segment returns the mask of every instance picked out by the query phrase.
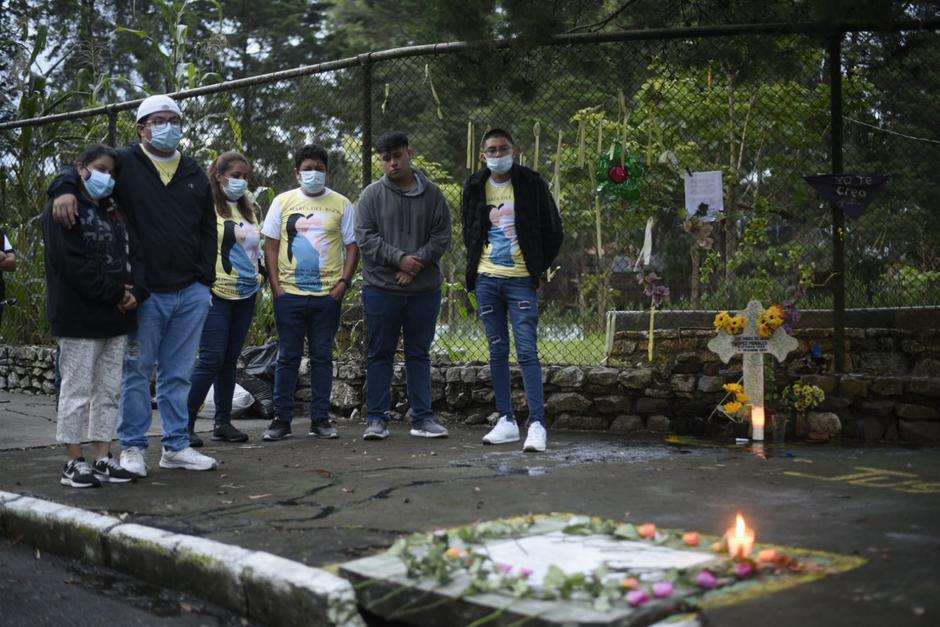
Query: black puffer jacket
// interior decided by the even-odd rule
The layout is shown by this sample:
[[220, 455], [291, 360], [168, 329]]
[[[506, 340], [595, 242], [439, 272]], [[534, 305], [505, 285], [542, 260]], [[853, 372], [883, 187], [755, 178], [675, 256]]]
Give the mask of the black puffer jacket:
[[[551, 266], [559, 252], [563, 239], [563, 228], [559, 212], [545, 180], [537, 172], [514, 163], [511, 172], [511, 179], [514, 195], [515, 229], [527, 270], [534, 285], [538, 287], [541, 275]], [[468, 291], [474, 291], [478, 267], [484, 246], [487, 242], [490, 225], [489, 213], [486, 207], [485, 185], [492, 172], [485, 168], [470, 177], [464, 184], [462, 202], [463, 237], [467, 252], [466, 287]]]

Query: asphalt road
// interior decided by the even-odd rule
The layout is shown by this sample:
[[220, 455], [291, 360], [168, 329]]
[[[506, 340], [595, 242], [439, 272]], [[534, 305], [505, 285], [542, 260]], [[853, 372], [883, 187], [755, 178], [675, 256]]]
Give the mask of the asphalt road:
[[[210, 445], [205, 451], [221, 460], [219, 470], [201, 473], [157, 469], [159, 442], [154, 438], [147, 454], [153, 473], [140, 483], [92, 490], [66, 489], [56, 483], [63, 451], [49, 447], [0, 451], [0, 489], [28, 494], [96, 511], [126, 514], [135, 522], [268, 551], [319, 567], [378, 552], [407, 532], [527, 513], [573, 512], [721, 535], [741, 510], [762, 542], [864, 557], [868, 561], [857, 569], [740, 604], [707, 611], [709, 625], [813, 625], [871, 627], [938, 624], [940, 620], [940, 456], [937, 449], [794, 444], [765, 450], [712, 444], [671, 444], [654, 437], [628, 439], [604, 434], [551, 432], [546, 454], [523, 454], [520, 445], [485, 447], [480, 442], [483, 428], [453, 427], [447, 440], [421, 440], [409, 437], [406, 424], [393, 423], [388, 441], [363, 442], [361, 424], [340, 423], [340, 439], [327, 441], [307, 438], [305, 421], [298, 421], [293, 439], [275, 443], [260, 442], [261, 424], [244, 426], [253, 438], [246, 445]], [[9, 442], [0, 406], [0, 434]]]

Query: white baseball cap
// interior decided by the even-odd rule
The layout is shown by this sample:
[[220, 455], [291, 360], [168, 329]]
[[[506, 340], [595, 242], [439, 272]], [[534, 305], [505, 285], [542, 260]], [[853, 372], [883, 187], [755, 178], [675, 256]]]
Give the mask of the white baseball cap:
[[181, 110], [175, 101], [167, 95], [154, 95], [144, 99], [137, 110], [136, 121], [138, 122], [150, 114], [163, 111], [169, 111], [181, 116]]

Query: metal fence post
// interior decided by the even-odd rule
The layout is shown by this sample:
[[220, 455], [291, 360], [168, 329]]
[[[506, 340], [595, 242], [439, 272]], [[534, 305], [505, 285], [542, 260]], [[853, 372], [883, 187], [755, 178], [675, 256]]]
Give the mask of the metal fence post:
[[366, 188], [372, 181], [372, 73], [371, 53], [366, 53], [359, 56], [362, 70], [362, 147], [361, 151], [362, 169], [362, 188]]
[[[833, 264], [832, 273], [833, 311], [834, 368], [837, 373], [845, 373], [845, 250], [844, 237], [845, 217], [841, 209], [833, 203], [831, 207], [832, 224]], [[829, 37], [827, 53], [830, 73], [831, 107], [831, 166], [833, 174], [840, 174], [843, 170], [843, 114], [841, 52], [842, 31], [838, 30]]]
[[117, 122], [117, 112], [114, 108], [109, 108], [107, 113], [108, 117], [108, 128], [107, 141], [108, 145], [113, 147], [116, 146]]

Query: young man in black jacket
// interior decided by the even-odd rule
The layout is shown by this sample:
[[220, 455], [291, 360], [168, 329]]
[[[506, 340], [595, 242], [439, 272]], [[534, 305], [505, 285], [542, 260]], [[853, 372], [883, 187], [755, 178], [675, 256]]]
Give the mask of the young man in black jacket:
[[544, 424], [544, 398], [541, 371], [537, 348], [538, 307], [536, 290], [543, 272], [549, 268], [557, 255], [563, 239], [563, 231], [559, 213], [545, 181], [539, 174], [514, 162], [517, 152], [509, 132], [494, 128], [483, 136], [481, 159], [487, 167], [471, 176], [464, 185], [462, 204], [463, 236], [467, 251], [466, 288], [476, 293], [478, 313], [485, 326], [489, 346], [491, 375], [499, 419], [494, 427], [482, 440], [488, 444], [514, 443], [520, 439], [519, 428], [512, 414], [508, 323], [512, 324], [518, 361], [521, 368], [529, 413], [529, 427], [523, 451], [545, 451], [548, 436]]
[[[138, 330], [130, 336], [125, 356], [121, 395], [121, 412], [118, 433], [122, 442], [121, 466], [143, 477], [148, 473], [143, 454], [148, 445], [147, 433], [151, 423], [150, 374], [157, 365], [157, 402], [163, 426], [161, 467], [203, 470], [214, 468], [217, 461], [194, 450], [190, 445], [187, 402], [198, 343], [211, 300], [210, 287], [214, 281], [217, 241], [215, 210], [208, 178], [202, 168], [191, 158], [178, 152], [182, 121], [179, 106], [165, 95], [146, 97], [135, 115], [140, 142], [117, 151], [122, 172], [112, 194], [138, 236], [146, 268], [146, 283], [152, 295], [138, 309]], [[77, 183], [74, 168], [60, 174], [48, 192], [53, 199], [53, 219], [64, 226], [74, 224]]]

